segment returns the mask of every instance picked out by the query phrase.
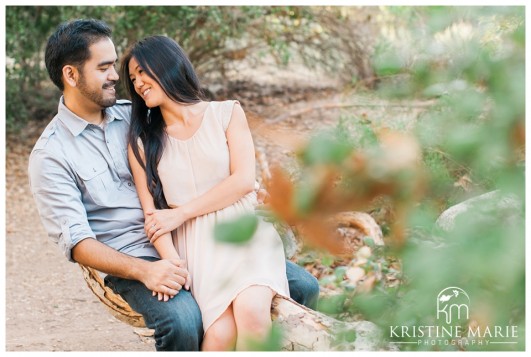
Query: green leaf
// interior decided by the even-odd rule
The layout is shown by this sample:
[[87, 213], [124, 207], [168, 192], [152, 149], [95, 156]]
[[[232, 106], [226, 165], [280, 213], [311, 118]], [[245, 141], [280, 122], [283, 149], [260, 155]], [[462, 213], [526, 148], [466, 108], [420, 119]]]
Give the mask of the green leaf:
[[329, 267], [334, 263], [334, 261], [333, 257], [327, 255], [322, 257], [321, 262], [324, 266]]
[[311, 212], [313, 206], [315, 202], [317, 197], [318, 189], [316, 183], [309, 178], [308, 180], [304, 180], [299, 183], [295, 188], [294, 197], [295, 206], [298, 212], [304, 215]]
[[376, 245], [373, 238], [369, 237], [370, 236], [365, 236], [363, 239], [363, 243], [367, 246], [371, 248], [374, 248]]
[[344, 306], [346, 298], [345, 294], [339, 294], [337, 295], [327, 296], [319, 299], [317, 306], [317, 310], [326, 314], [331, 314], [331, 315], [340, 313], [344, 310]]
[[214, 236], [217, 241], [227, 243], [240, 244], [244, 243], [251, 239], [257, 228], [258, 224], [258, 220], [256, 216], [251, 214], [247, 214], [230, 221], [217, 223], [214, 229]]
[[248, 342], [249, 350], [254, 351], [280, 351], [282, 347], [283, 336], [283, 332], [281, 328], [274, 322], [270, 331], [264, 341], [249, 340]]
[[339, 266], [335, 268], [334, 273], [335, 276], [338, 281], [342, 281], [346, 273], [347, 267], [345, 266]]
[[374, 65], [376, 73], [380, 76], [384, 76], [395, 75], [399, 73], [404, 69], [405, 65], [402, 59], [394, 52], [385, 52], [380, 54], [381, 55], [374, 60]]
[[331, 133], [325, 132], [317, 135], [311, 139], [309, 144], [301, 157], [306, 165], [327, 164], [332, 163], [337, 164], [341, 163], [350, 153], [352, 151], [352, 147], [348, 141]]

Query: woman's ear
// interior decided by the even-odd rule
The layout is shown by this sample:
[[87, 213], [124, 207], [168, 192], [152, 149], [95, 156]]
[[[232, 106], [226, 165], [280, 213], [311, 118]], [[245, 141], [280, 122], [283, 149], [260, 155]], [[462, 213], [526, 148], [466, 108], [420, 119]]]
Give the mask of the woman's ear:
[[76, 87], [78, 82], [79, 76], [79, 72], [77, 68], [71, 65], [67, 65], [63, 67], [62, 72], [64, 80], [64, 84], [72, 87]]

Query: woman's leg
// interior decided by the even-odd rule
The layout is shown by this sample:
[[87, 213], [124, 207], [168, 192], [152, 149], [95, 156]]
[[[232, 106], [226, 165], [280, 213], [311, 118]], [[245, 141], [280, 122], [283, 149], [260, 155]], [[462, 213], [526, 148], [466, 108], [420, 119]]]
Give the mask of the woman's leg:
[[233, 351], [236, 343], [236, 327], [234, 319], [232, 304], [230, 305], [214, 323], [207, 330], [204, 337], [201, 349], [204, 351]]
[[267, 336], [271, 328], [272, 323], [271, 318], [271, 307], [272, 299], [275, 294], [270, 288], [265, 286], [254, 285], [247, 288], [240, 293], [233, 302], [234, 318], [237, 329], [237, 335], [236, 350], [249, 350], [249, 340], [263, 341]]

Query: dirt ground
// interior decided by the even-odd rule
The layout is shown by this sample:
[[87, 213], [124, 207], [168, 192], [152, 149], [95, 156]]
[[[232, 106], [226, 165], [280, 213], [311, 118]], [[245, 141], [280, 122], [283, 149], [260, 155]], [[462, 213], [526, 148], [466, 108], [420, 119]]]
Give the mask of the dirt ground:
[[[6, 351], [155, 351], [153, 340], [143, 338], [134, 332], [133, 328], [115, 319], [88, 289], [78, 266], [67, 261], [47, 235], [42, 226], [29, 189], [27, 174], [28, 155], [46, 123], [42, 122], [29, 124], [18, 137], [7, 137], [6, 150], [6, 302]], [[259, 86], [247, 88], [246, 80], [236, 83], [234, 90], [246, 111], [256, 147], [266, 153], [270, 163], [290, 164], [298, 144], [311, 133], [320, 128], [335, 125], [345, 110], [356, 115], [367, 115], [367, 110], [373, 110], [368, 114], [376, 119], [390, 114], [377, 108], [369, 109], [360, 106], [343, 109], [312, 109], [303, 114], [286, 117], [286, 113], [294, 113], [314, 106], [349, 101], [367, 102], [365, 98], [358, 98], [350, 93], [347, 98], [338, 92], [333, 82], [299, 73], [297, 78], [290, 78], [295, 73], [287, 72], [282, 75], [283, 83], [290, 83], [290, 88], [280, 88], [266, 72]], [[394, 120], [398, 123], [409, 116], [395, 111]], [[256, 81], [252, 72], [246, 76]]]

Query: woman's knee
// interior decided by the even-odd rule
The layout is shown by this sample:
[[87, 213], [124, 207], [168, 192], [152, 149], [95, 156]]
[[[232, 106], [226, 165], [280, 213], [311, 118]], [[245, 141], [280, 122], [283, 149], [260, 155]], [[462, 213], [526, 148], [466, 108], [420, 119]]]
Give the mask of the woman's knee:
[[218, 318], [207, 330], [203, 342], [202, 350], [207, 351], [222, 351], [233, 350], [236, 342], [237, 332], [235, 323], [231, 307], [228, 311], [224, 312], [220, 318]]
[[254, 289], [252, 287], [239, 294], [233, 303], [234, 307], [234, 313], [236, 324], [239, 326], [245, 326], [248, 328], [255, 328], [259, 329], [263, 327], [268, 327], [271, 322], [271, 317], [270, 313], [271, 309], [271, 304], [273, 293], [269, 288], [259, 287], [262, 289]]

